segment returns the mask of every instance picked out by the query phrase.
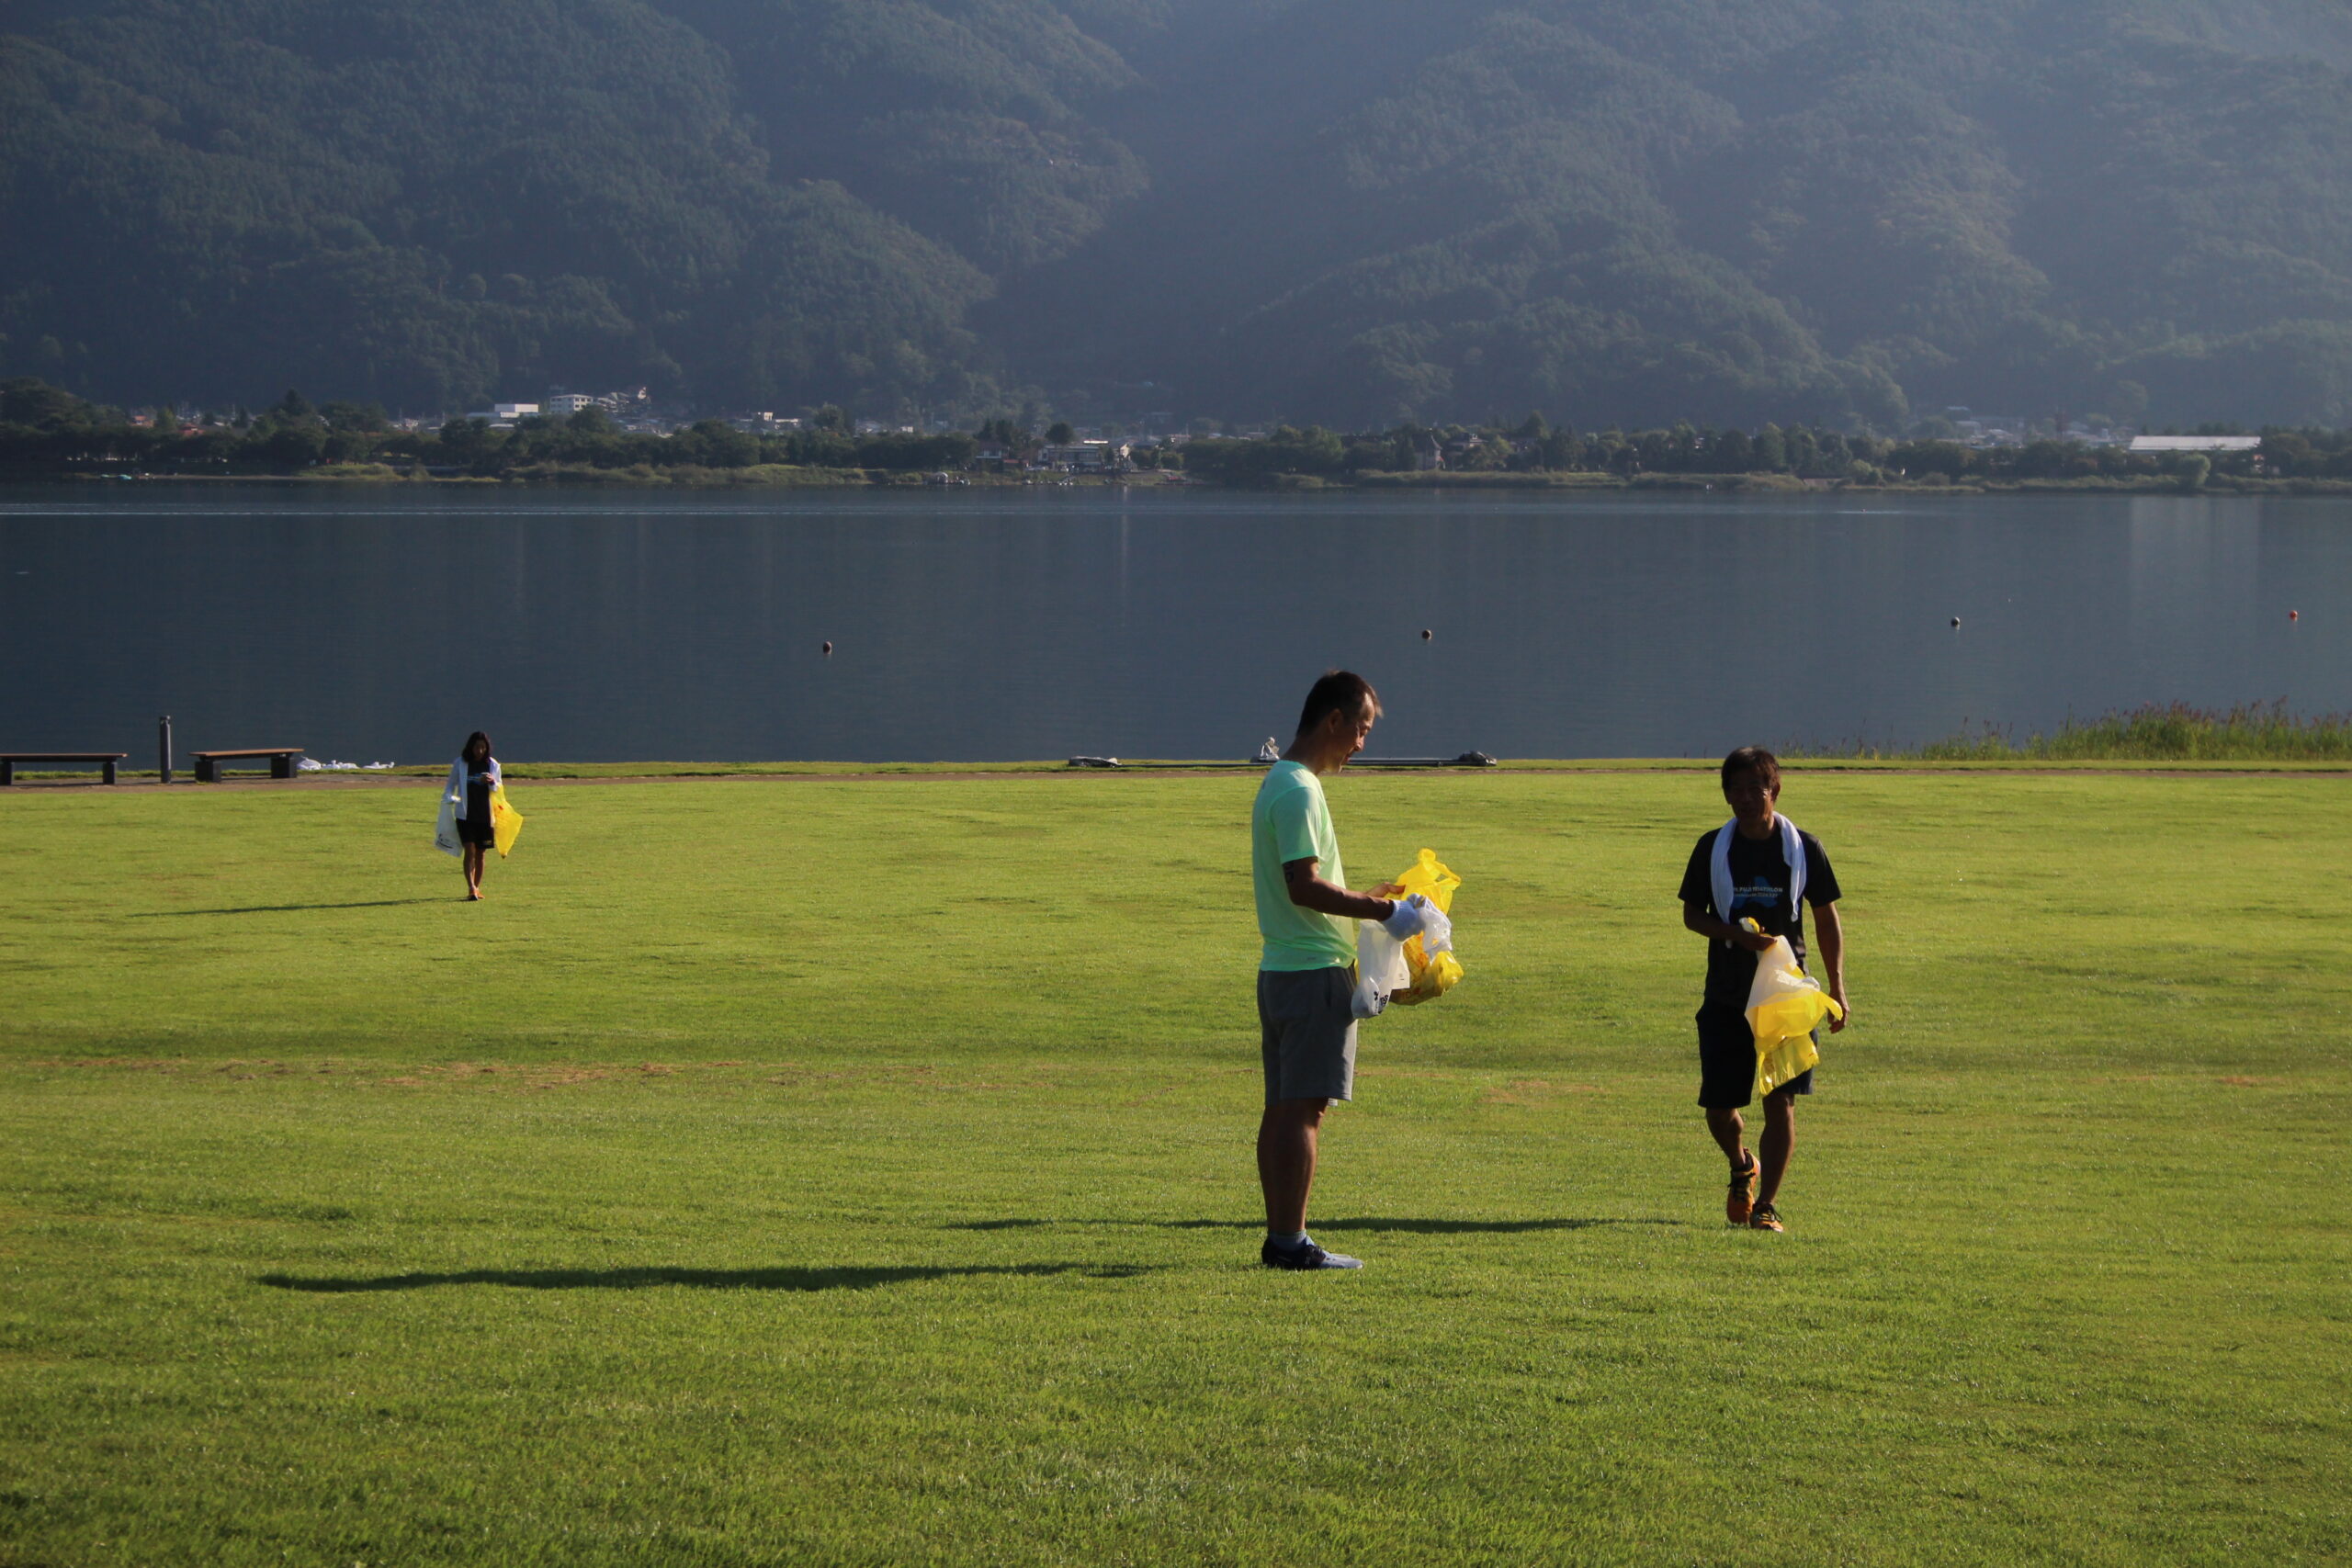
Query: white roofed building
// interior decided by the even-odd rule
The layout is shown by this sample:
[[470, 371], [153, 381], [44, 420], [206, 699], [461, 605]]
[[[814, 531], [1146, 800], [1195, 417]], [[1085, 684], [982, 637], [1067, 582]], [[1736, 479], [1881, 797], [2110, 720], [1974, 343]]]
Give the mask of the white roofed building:
[[2132, 438], [2130, 448], [2132, 453], [2164, 454], [2172, 453], [2238, 454], [2258, 452], [2262, 445], [2261, 436], [2233, 435], [2152, 436], [2142, 435]]

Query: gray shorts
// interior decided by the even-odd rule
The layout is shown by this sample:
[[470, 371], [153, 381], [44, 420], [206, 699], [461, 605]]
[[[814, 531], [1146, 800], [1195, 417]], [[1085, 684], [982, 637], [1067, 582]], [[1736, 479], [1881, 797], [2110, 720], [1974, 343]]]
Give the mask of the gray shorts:
[[1257, 990], [1267, 1104], [1286, 1100], [1351, 1100], [1358, 1032], [1351, 1005], [1355, 983], [1352, 967], [1334, 966], [1297, 972], [1260, 971]]

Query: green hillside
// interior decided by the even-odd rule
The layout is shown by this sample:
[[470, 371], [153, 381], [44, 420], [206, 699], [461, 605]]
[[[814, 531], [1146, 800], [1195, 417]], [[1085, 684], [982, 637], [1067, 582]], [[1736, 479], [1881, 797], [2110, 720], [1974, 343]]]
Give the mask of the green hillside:
[[2318, 0], [416, 0], [362, 8], [319, 0], [0, 0], [0, 376], [34, 374], [101, 398], [269, 400], [288, 384], [424, 411], [570, 385], [643, 384], [704, 406], [923, 405], [969, 413], [1033, 389], [1069, 412], [1158, 410], [1360, 424], [1546, 412], [1556, 421], [1896, 422], [1946, 405], [2142, 421], [2346, 422], [2352, 411], [2352, 11]]

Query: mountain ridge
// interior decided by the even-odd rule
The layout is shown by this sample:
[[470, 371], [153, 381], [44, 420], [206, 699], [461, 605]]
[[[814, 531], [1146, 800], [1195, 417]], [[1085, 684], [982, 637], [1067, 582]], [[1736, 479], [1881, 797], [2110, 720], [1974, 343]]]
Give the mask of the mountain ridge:
[[109, 400], [266, 400], [289, 383], [429, 411], [570, 385], [642, 383], [695, 406], [984, 411], [1041, 401], [1075, 413], [1159, 412], [1359, 425], [1545, 412], [1559, 421], [1840, 422], [1890, 428], [1951, 403], [2137, 421], [2352, 422], [2352, 12], [2313, 0], [409, 0], [361, 9], [313, 0], [0, 3], [0, 375], [35, 375]]

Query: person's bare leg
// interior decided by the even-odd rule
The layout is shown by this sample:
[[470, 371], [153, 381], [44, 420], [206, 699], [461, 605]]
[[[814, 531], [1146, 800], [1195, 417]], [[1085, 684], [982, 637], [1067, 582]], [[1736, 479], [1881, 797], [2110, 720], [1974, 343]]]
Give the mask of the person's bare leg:
[[1705, 1114], [1709, 1130], [1735, 1170], [1741, 1168], [1745, 1152], [1744, 1138], [1744, 1119], [1737, 1108], [1705, 1108]]
[[1766, 1123], [1758, 1151], [1763, 1168], [1757, 1201], [1759, 1207], [1772, 1205], [1792, 1157], [1794, 1139], [1793, 1093], [1777, 1091], [1766, 1097], [1764, 1107]]
[[465, 846], [464, 865], [469, 900], [480, 900], [482, 897], [481, 886], [484, 865], [484, 852], [481, 845], [469, 843]]
[[1325, 1100], [1289, 1100], [1268, 1104], [1263, 1113], [1257, 1143], [1257, 1158], [1269, 1231], [1279, 1235], [1305, 1232], [1305, 1218], [1317, 1161], [1319, 1122], [1329, 1104]]

